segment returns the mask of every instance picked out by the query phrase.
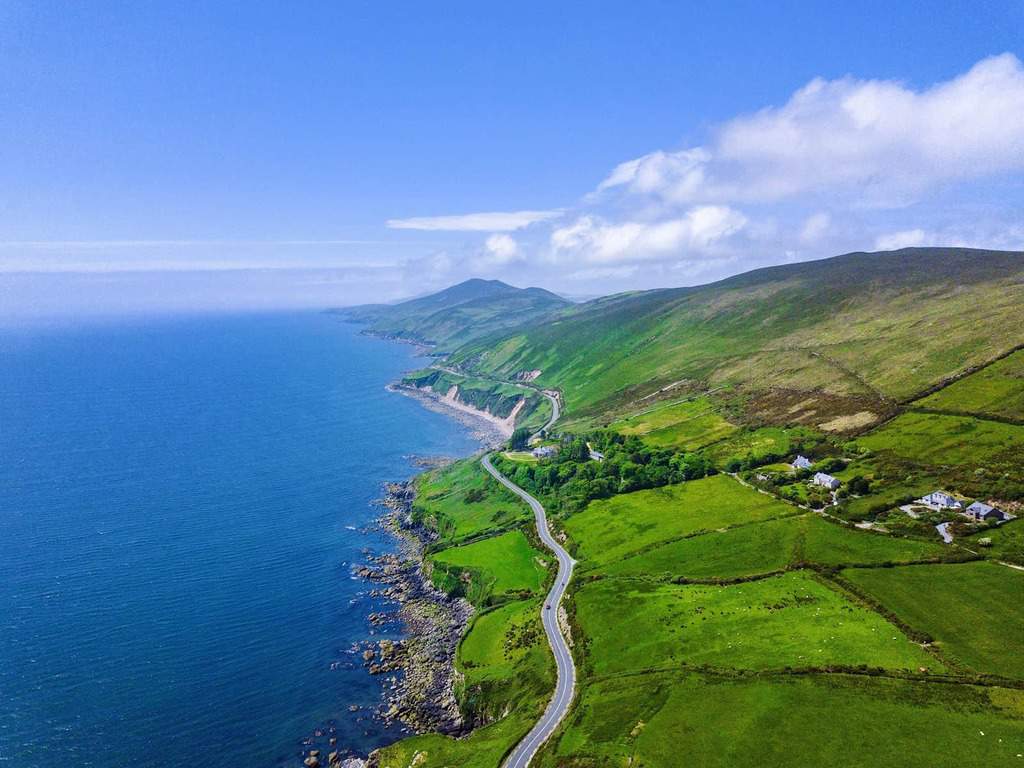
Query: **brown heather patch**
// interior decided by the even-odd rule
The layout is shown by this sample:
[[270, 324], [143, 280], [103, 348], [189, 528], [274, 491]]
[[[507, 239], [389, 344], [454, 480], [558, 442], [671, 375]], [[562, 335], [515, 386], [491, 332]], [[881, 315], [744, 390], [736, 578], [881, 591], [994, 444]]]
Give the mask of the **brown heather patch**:
[[741, 418], [749, 424], [771, 424], [783, 426], [797, 424], [813, 427], [835, 433], [853, 433], [877, 422], [891, 413], [893, 406], [868, 395], [838, 395], [825, 392], [780, 388], [749, 392], [742, 403]]

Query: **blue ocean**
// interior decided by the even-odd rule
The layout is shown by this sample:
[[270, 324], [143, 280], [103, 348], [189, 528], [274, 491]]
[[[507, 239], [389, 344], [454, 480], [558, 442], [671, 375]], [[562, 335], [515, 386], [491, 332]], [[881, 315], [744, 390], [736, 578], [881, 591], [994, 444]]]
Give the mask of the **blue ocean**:
[[383, 607], [366, 593], [373, 586], [350, 577], [350, 564], [394, 546], [386, 535], [366, 528], [381, 510], [373, 505], [384, 481], [408, 478], [416, 471], [410, 456], [467, 455], [478, 447], [458, 424], [384, 388], [402, 371], [422, 364], [409, 347], [369, 338], [331, 315], [309, 314], [188, 317], [0, 328], [0, 763], [20, 768], [63, 765], [97, 768], [298, 765], [304, 740], [335, 729], [339, 744], [365, 751], [398, 737], [367, 714], [380, 700], [382, 683], [363, 670], [350, 647], [375, 631], [366, 616]]

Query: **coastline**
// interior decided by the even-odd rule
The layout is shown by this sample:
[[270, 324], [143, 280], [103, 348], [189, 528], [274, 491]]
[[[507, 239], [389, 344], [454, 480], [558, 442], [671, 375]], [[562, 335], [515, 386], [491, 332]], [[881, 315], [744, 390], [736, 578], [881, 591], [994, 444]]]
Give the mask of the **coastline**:
[[[424, 551], [437, 534], [411, 521], [417, 473], [407, 481], [385, 483], [383, 497], [376, 502], [385, 508], [375, 524], [395, 538], [397, 551], [377, 555], [367, 554], [365, 564], [352, 566], [352, 574], [376, 585], [370, 594], [397, 602], [397, 610], [370, 615], [371, 624], [385, 623], [397, 617], [403, 627], [401, 640], [365, 640], [359, 647], [364, 665], [372, 675], [387, 675], [382, 704], [376, 714], [385, 724], [401, 723], [410, 735], [432, 732], [458, 736], [471, 730], [471, 724], [465, 722], [455, 693], [461, 681], [454, 663], [458, 646], [476, 610], [463, 598], [453, 598], [435, 588], [425, 566]], [[393, 383], [386, 386], [387, 391], [413, 398], [427, 409], [444, 414], [465, 427], [485, 451], [503, 445], [510, 433], [501, 419], [433, 392]], [[377, 750], [364, 757], [353, 756], [353, 750], [333, 751], [327, 757], [330, 768], [375, 768]], [[303, 763], [309, 768], [323, 766], [319, 754], [309, 754]], [[422, 467], [443, 466], [443, 462], [426, 462]]]
[[431, 391], [396, 383], [387, 385], [388, 390], [417, 400], [423, 407], [443, 414], [455, 420], [470, 430], [473, 438], [479, 441], [485, 449], [494, 449], [505, 443], [512, 434], [512, 430], [507, 428], [505, 420]]

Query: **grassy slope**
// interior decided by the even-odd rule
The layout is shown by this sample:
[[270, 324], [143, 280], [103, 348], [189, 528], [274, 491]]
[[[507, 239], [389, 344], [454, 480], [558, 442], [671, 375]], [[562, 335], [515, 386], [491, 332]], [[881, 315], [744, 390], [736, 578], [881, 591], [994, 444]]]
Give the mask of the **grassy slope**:
[[564, 527], [576, 545], [576, 555], [582, 571], [612, 562], [631, 553], [701, 531], [707, 531], [797, 513], [797, 509], [745, 487], [730, 477], [719, 475], [705, 479], [618, 496], [593, 502], [582, 512], [568, 519]]
[[868, 592], [915, 627], [931, 634], [950, 656], [976, 671], [1024, 678], [1024, 660], [1020, 653], [1021, 640], [1024, 636], [1024, 573], [997, 564], [982, 562], [939, 566], [931, 565], [869, 570], [853, 569], [842, 572], [845, 577]]
[[571, 302], [540, 288], [519, 289], [495, 280], [472, 279], [431, 295], [391, 305], [373, 305], [340, 310], [350, 319], [369, 324], [370, 330], [396, 337], [437, 344], [440, 350], [450, 349], [482, 336], [515, 326], [527, 319], [538, 321], [570, 306]]
[[767, 766], [829, 766], [833, 768], [861, 768], [868, 766], [956, 768], [1019, 764], [1018, 753], [1024, 753], [1024, 692], [838, 675], [734, 679], [672, 674], [607, 679], [585, 688], [571, 725], [554, 747], [541, 754], [540, 766], [630, 766], [640, 768], [692, 765], [704, 768], [763, 768]]
[[760, 669], [838, 664], [875, 666], [916, 670], [920, 666], [936, 667], [936, 661], [875, 612], [853, 605], [833, 590], [801, 571], [729, 586], [681, 585], [607, 579], [583, 586], [576, 595], [577, 619], [589, 643], [587, 672], [596, 675], [688, 664]]
[[940, 544], [878, 535], [828, 522], [814, 513], [797, 517], [784, 518], [680, 540], [613, 563], [603, 570], [614, 575], [665, 575], [696, 579], [724, 578], [731, 579], [779, 570], [793, 563], [803, 561], [827, 565], [917, 561], [942, 555], [946, 550]]
[[917, 406], [950, 412], [973, 413], [1022, 420], [1024, 416], [1024, 349], [999, 361], [916, 402]]
[[[506, 527], [530, 519], [529, 510], [517, 498], [494, 481], [475, 459], [466, 459], [443, 468], [422, 474], [416, 479], [417, 495], [414, 505], [414, 517], [438, 532], [443, 543], [454, 543], [499, 527]], [[480, 501], [467, 503], [466, 496], [472, 490], [482, 491], [484, 495]]]
[[837, 396], [826, 414], [806, 405], [807, 424], [824, 423], [838, 413], [854, 414], [866, 406], [880, 410], [876, 390], [889, 397], [904, 398], [952, 375], [997, 356], [1019, 340], [1019, 309], [1024, 293], [1024, 254], [956, 249], [909, 249], [890, 253], [850, 254], [832, 259], [758, 270], [703, 287], [642, 292], [600, 299], [572, 309], [553, 320], [460, 348], [454, 357], [483, 371], [509, 376], [524, 370], [542, 369], [538, 383], [562, 389], [570, 419], [618, 409], [642, 395], [681, 379], [763, 388], [767, 385], [808, 392], [812, 400], [824, 391]]
[[539, 593], [545, 582], [547, 571], [541, 564], [547, 559], [531, 545], [521, 530], [513, 530], [502, 534], [460, 546], [448, 548], [432, 554], [430, 558], [435, 565], [435, 573], [442, 569], [456, 575], [466, 572], [472, 574], [473, 588], [469, 594], [471, 600], [478, 604], [491, 595], [499, 597], [506, 593]]
[[860, 439], [860, 443], [871, 450], [890, 451], [902, 458], [930, 465], [952, 465], [974, 467], [1016, 465], [1020, 454], [1024, 447], [1024, 427], [968, 417], [911, 412], [902, 414], [878, 430]]
[[640, 435], [649, 444], [655, 447], [670, 447], [685, 451], [695, 450], [728, 436], [738, 429], [718, 413], [713, 403], [705, 396], [688, 400], [650, 408], [610, 424], [609, 428], [626, 435]]

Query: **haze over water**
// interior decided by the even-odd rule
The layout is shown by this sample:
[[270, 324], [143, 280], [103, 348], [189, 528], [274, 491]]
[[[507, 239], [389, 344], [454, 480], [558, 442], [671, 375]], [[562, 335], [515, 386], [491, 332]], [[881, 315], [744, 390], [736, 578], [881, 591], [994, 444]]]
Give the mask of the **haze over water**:
[[366, 616], [381, 607], [363, 595], [370, 585], [350, 578], [349, 567], [364, 547], [391, 548], [387, 537], [357, 531], [380, 513], [372, 504], [383, 481], [406, 478], [414, 472], [407, 455], [466, 455], [477, 446], [457, 424], [383, 388], [403, 370], [420, 365], [409, 347], [360, 336], [357, 329], [325, 314], [297, 314], [164, 319], [70, 327], [0, 329], [0, 762], [23, 768], [61, 764], [106, 768], [229, 764], [259, 767], [297, 759], [301, 739], [330, 720], [338, 720], [339, 744], [367, 750], [394, 737], [374, 722], [357, 723], [347, 706], [379, 702], [380, 684], [345, 651], [370, 631]]

